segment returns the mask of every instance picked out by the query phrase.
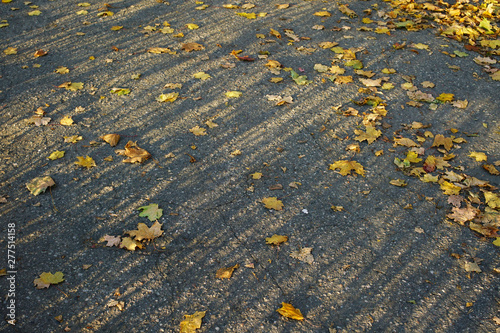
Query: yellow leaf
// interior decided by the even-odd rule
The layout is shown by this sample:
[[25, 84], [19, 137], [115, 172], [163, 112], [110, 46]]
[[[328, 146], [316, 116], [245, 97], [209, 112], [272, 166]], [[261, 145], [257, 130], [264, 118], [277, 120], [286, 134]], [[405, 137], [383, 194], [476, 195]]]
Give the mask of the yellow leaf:
[[281, 39], [281, 35], [277, 30], [270, 28], [270, 33], [271, 35], [276, 37], [280, 39]]
[[3, 51], [5, 54], [9, 55], [13, 55], [17, 54], [17, 50], [19, 49], [13, 47], [9, 47]]
[[27, 13], [29, 14], [27, 15], [32, 16], [38, 16], [42, 13], [41, 12], [40, 10], [35, 10]]
[[500, 81], [500, 70], [498, 71], [497, 71], [491, 75], [492, 80], [499, 81]]
[[73, 121], [71, 116], [65, 116], [60, 120], [60, 124], [65, 126], [69, 126], [73, 124], [75, 122]]
[[393, 68], [384, 68], [381, 72], [385, 74], [392, 74], [396, 73], [396, 70]]
[[171, 92], [173, 93], [162, 94], [158, 97], [155, 99], [159, 102], [169, 102], [173, 103], [177, 98], [179, 94], [180, 93], [175, 92]]
[[193, 77], [198, 79], [205, 80], [209, 79], [211, 76], [208, 74], [204, 72], [198, 72], [194, 74], [193, 73]]
[[330, 165], [329, 169], [331, 170], [340, 169], [340, 174], [344, 176], [349, 175], [350, 175], [352, 170], [364, 177], [364, 169], [362, 165], [355, 161], [339, 160], [341, 161], [337, 161]]
[[444, 192], [444, 194], [449, 195], [458, 195], [461, 189], [460, 187], [453, 184], [449, 182], [445, 181], [440, 185], [440, 187]]
[[274, 234], [272, 237], [265, 238], [266, 244], [271, 245], [278, 245], [287, 241], [288, 241], [288, 237], [286, 236]]
[[262, 203], [266, 204], [265, 205], [265, 208], [272, 209], [278, 211], [282, 210], [284, 205], [283, 205], [282, 201], [277, 199], [277, 197], [267, 197], [262, 199]]
[[239, 268], [241, 266], [238, 264], [235, 265], [231, 267], [223, 268], [218, 269], [216, 273], [216, 278], [225, 279], [223, 278], [230, 279], [235, 269]]
[[[139, 241], [146, 240], [152, 240], [161, 236], [164, 232], [165, 231], [161, 230], [162, 224], [161, 225], [158, 221], [154, 221], [156, 222], [150, 227], [149, 227], [144, 223], [138, 223], [137, 230], [128, 231], [127, 233], [132, 237], [135, 237], [135, 240]], [[150, 206], [143, 206], [147, 208]], [[161, 215], [161, 208], [160, 210], [159, 209]], [[141, 213], [142, 214], [145, 212]]]
[[184, 35], [181, 31], [181, 33], [179, 33], [175, 35], [172, 36], [176, 38], [180, 38], [184, 37]]
[[65, 151], [55, 151], [53, 152], [52, 152], [48, 158], [49, 159], [51, 160], [55, 160], [63, 157], [65, 153]]
[[239, 98], [242, 94], [242, 92], [238, 91], [229, 91], [225, 93], [226, 97], [231, 98]]
[[486, 191], [485, 190], [484, 195], [486, 203], [489, 207], [493, 209], [497, 209], [500, 208], [500, 199], [498, 195], [492, 192]]
[[75, 91], [83, 89], [83, 83], [79, 82], [66, 82], [58, 86], [58, 88], [64, 88], [67, 90], [71, 91]]
[[390, 35], [390, 30], [387, 28], [383, 27], [383, 28], [378, 27], [375, 29], [375, 33], [382, 34], [386, 34]]
[[120, 135], [116, 134], [107, 134], [105, 135], [100, 137], [101, 139], [109, 144], [113, 147], [116, 146], [120, 139]]
[[471, 152], [468, 156], [474, 159], [478, 162], [485, 161], [487, 161], [487, 155], [485, 153], [481, 152]]
[[109, 11], [103, 11], [105, 12], [101, 12], [96, 15], [99, 17], [104, 17], [113, 16], [114, 14], [113, 12]]
[[300, 310], [293, 307], [291, 304], [282, 302], [282, 308], [277, 309], [277, 312], [281, 314], [283, 316], [291, 319], [300, 320], [304, 320], [304, 318]]
[[61, 74], [65, 74], [69, 73], [69, 69], [68, 68], [63, 66], [59, 66], [55, 71], [56, 73]]
[[208, 127], [212, 129], [213, 128], [218, 127], [218, 124], [215, 123], [210, 120], [207, 120], [205, 123], [205, 125], [209, 126]]
[[391, 83], [387, 82], [383, 84], [381, 88], [381, 89], [386, 90], [390, 90], [394, 88], [395, 86]]
[[392, 185], [400, 187], [404, 187], [408, 185], [407, 184], [404, 180], [398, 179], [394, 179], [396, 180], [391, 180], [390, 183]]
[[263, 174], [258, 172], [254, 173], [250, 175], [253, 179], [261, 179], [261, 178]]
[[232, 152], [231, 153], [232, 156], [236, 156], [241, 155], [242, 152], [241, 151], [237, 149], [238, 150], [235, 150]]
[[241, 8], [237, 5], [227, 4], [224, 4], [223, 7], [229, 9], [236, 9]]
[[321, 17], [331, 17], [331, 13], [327, 11], [318, 11], [320, 12], [315, 12], [313, 15]]
[[256, 19], [256, 14], [254, 13], [246, 13], [243, 12], [239, 13], [235, 13], [240, 16], [245, 17], [248, 19]]
[[64, 136], [64, 142], [69, 143], [75, 143], [83, 139], [82, 136], [74, 135], [72, 136]]
[[88, 13], [88, 11], [86, 10], [80, 10], [75, 13], [78, 15], [87, 15]]
[[196, 24], [190, 23], [191, 24], [186, 24], [186, 27], [191, 30], [195, 30], [199, 28], [200, 27]]
[[362, 22], [365, 24], [369, 24], [374, 22], [374, 21], [367, 17], [366, 17], [362, 19]]
[[495, 241], [493, 241], [493, 245], [500, 247], [500, 237], [497, 237]]
[[283, 81], [283, 78], [279, 77], [274, 77], [269, 80], [269, 81], [273, 83], [277, 83]]
[[205, 315], [206, 311], [198, 311], [191, 315], [184, 315], [185, 319], [180, 323], [180, 333], [195, 333], [197, 328], [201, 328], [202, 320], [202, 319]]
[[206, 130], [205, 128], [202, 128], [198, 126], [196, 126], [188, 130], [196, 136], [200, 136], [207, 135]]
[[87, 156], [85, 158], [81, 156], [77, 156], [78, 161], [73, 163], [82, 167], [86, 167], [88, 169], [92, 167], [96, 166], [95, 162], [91, 157]]
[[117, 31], [122, 29], [124, 27], [122, 26], [112, 26], [111, 29], [113, 31]]
[[410, 151], [407, 154], [406, 160], [407, 160], [411, 163], [417, 163], [421, 161], [423, 160], [420, 158], [418, 158], [418, 154], [416, 152]]
[[130, 251], [135, 251], [136, 247], [137, 248], [141, 249], [145, 247], [144, 246], [143, 244], [129, 237], [125, 237], [121, 240], [120, 247], [120, 248], [124, 248]]
[[426, 173], [420, 180], [424, 182], [438, 182], [439, 178], [438, 176], [433, 176], [432, 174], [428, 173]]
[[43, 272], [40, 276], [40, 277], [34, 280], [34, 283], [38, 290], [39, 289], [48, 288], [49, 286], [54, 284], [58, 284], [64, 281], [64, 274], [61, 272], [56, 272], [55, 274]]
[[444, 103], [445, 102], [449, 102], [453, 101], [454, 95], [455, 94], [451, 94], [443, 93], [436, 97], [436, 100], [438, 100]]
[[410, 45], [415, 48], [425, 50], [429, 50], [429, 46], [425, 44], [419, 43], [414, 44]]
[[148, 48], [147, 52], [155, 54], [160, 54], [164, 53], [171, 54], [176, 54], [176, 52], [175, 51], [171, 51], [169, 48], [155, 47], [154, 47], [149, 49]]
[[365, 140], [370, 144], [374, 142], [382, 133], [381, 131], [370, 125], [366, 126], [366, 132], [364, 132], [360, 130], [354, 130], [355, 134], [359, 136], [353, 138], [356, 140], [361, 142]]

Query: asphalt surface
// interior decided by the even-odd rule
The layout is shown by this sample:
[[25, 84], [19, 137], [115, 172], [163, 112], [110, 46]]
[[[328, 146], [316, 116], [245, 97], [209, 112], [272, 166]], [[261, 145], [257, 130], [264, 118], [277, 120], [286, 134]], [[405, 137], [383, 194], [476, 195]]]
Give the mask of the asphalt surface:
[[[334, 1], [297, 1], [282, 9], [279, 1], [253, 2], [255, 8], [224, 9], [224, 1], [206, 1], [205, 5], [191, 1], [118, 0], [78, 6], [79, 1], [15, 1], [0, 4], [0, 91], [0, 193], [2, 269], [13, 272], [1, 277], [3, 332], [177, 332], [185, 316], [206, 310], [199, 332], [498, 332], [500, 327], [500, 270], [499, 247], [493, 244], [499, 223], [498, 210], [485, 202], [484, 192], [498, 194], [499, 177], [481, 167], [500, 161], [500, 83], [472, 59], [481, 56], [499, 61], [498, 48], [481, 49], [479, 53], [465, 48], [465, 43], [440, 35], [438, 23], [426, 29], [389, 29], [389, 33], [376, 33], [377, 21], [392, 21], [386, 16], [378, 16], [375, 7], [387, 13], [391, 10], [388, 2], [364, 1], [348, 3], [359, 17], [348, 18]], [[441, 184], [424, 182], [393, 160], [405, 158], [410, 148], [394, 143], [403, 137], [421, 143], [420, 157], [455, 155], [444, 168], [426, 172], [439, 177]], [[138, 208], [158, 204], [163, 234], [134, 251], [106, 246], [105, 235], [125, 237], [140, 224], [154, 225]], [[490, 238], [470, 229], [471, 218], [461, 225], [448, 216], [453, 208], [441, 187], [445, 179], [459, 187], [459, 195], [482, 214], [490, 208]], [[368, 71], [394, 85], [394, 89], [367, 88], [347, 63], [348, 48]], [[468, 100], [466, 108], [460, 108], [447, 101], [408, 105], [407, 82], [434, 97], [454, 93], [454, 100]], [[124, 157], [115, 154], [131, 140], [152, 155], [142, 163], [122, 163]], [[347, 177], [329, 167], [337, 161], [357, 161], [364, 169], [364, 177], [352, 171]], [[38, 290], [34, 283], [43, 272], [63, 272], [65, 281]], [[354, 82], [338, 84], [333, 72], [321, 73], [314, 69], [316, 64], [342, 67]], [[35, 196], [26, 187], [35, 177], [50, 176], [56, 184]], [[301, 311], [305, 320], [289, 319], [276, 312], [285, 301]], [[451, 148], [431, 147], [434, 139], [424, 132], [458, 138]], [[371, 142], [354, 140], [370, 123], [382, 133]], [[283, 210], [267, 209], [261, 200], [273, 196], [282, 202]], [[33, 125], [35, 111], [41, 107], [50, 121], [45, 125]], [[219, 269], [240, 264], [228, 280], [215, 277]], [[114, 132], [122, 137], [115, 148], [99, 138]], [[268, 245], [265, 239], [277, 234], [289, 237], [278, 246]], [[75, 165], [77, 158], [90, 156], [96, 163], [92, 168]], [[344, 57], [320, 45], [329, 41], [344, 49]], [[375, 114], [372, 107], [376, 96], [388, 113]], [[178, 93], [176, 101], [158, 102], [160, 94]], [[293, 70], [311, 83], [299, 86], [291, 76]], [[472, 151], [485, 153], [488, 162], [479, 162], [469, 156]], [[83, 88], [73, 91], [65, 88], [64, 82], [83, 83]], [[186, 52], [185, 43], [200, 43], [204, 49]], [[313, 258], [290, 256], [309, 247]], [[485, 182], [480, 187], [467, 184], [466, 175]], [[211, 75], [206, 81], [192, 76], [200, 71]], [[75, 122], [67, 127], [59, 122], [67, 115]], [[82, 136], [76, 143], [65, 142], [64, 136]], [[63, 158], [47, 159], [55, 151], [65, 151]], [[280, 62], [282, 68], [268, 68], [269, 59]], [[207, 135], [193, 135], [196, 125], [205, 129]], [[130, 89], [127, 95], [112, 93], [113, 88]], [[403, 188], [389, 183], [399, 179], [407, 183]], [[169, 48], [160, 54], [147, 52], [153, 48]], [[241, 91], [241, 97], [227, 97], [229, 91]], [[450, 170], [463, 178], [449, 181]], [[257, 13], [255, 20], [236, 13]], [[54, 72], [63, 65], [70, 71], [64, 74]], [[181, 83], [183, 87], [172, 89], [164, 85]], [[313, 15], [328, 10], [330, 18]], [[436, 85], [432, 88], [421, 86], [426, 80]], [[392, 75], [381, 72], [384, 68], [396, 70]], [[35, 57], [36, 50], [46, 51], [46, 55]], [[290, 104], [277, 98], [293, 97]], [[15, 47], [16, 55], [3, 51]], [[375, 23], [362, 23], [369, 16]]]

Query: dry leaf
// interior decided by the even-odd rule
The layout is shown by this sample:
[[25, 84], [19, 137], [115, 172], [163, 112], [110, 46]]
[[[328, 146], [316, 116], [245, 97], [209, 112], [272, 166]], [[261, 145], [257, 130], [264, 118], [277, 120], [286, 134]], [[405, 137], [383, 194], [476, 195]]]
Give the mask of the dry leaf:
[[341, 161], [337, 161], [330, 165], [329, 169], [331, 170], [340, 169], [340, 174], [344, 176], [349, 175], [350, 175], [352, 170], [364, 177], [364, 173], [365, 173], [364, 169], [362, 165], [355, 161], [339, 160]]
[[282, 210], [284, 205], [283, 205], [282, 201], [277, 199], [277, 197], [269, 197], [262, 199], [262, 203], [266, 204], [265, 205], [265, 208], [272, 209], [278, 211]]
[[357, 136], [354, 139], [361, 142], [365, 140], [370, 144], [374, 142], [382, 133], [381, 131], [370, 125], [366, 126], [366, 132], [364, 132], [360, 130], [355, 129], [354, 131]]
[[272, 237], [265, 238], [266, 244], [271, 245], [278, 245], [284, 242], [288, 241], [288, 237], [286, 236], [274, 234]]
[[77, 156], [78, 161], [76, 162], [73, 163], [82, 167], [86, 167], [88, 169], [92, 167], [96, 166], [96, 164], [94, 160], [92, 158], [87, 155], [85, 158], [82, 156]]
[[485, 153], [481, 152], [471, 152], [468, 156], [474, 159], [478, 162], [485, 161], [487, 161], [487, 155]]
[[127, 233], [132, 237], [135, 237], [135, 240], [139, 241], [146, 240], [151, 240], [160, 237], [164, 232], [165, 231], [161, 230], [162, 224], [161, 224], [157, 221], [150, 227], [143, 223], [138, 223], [137, 230], [128, 231]]
[[205, 49], [203, 45], [196, 43], [192, 42], [194, 43], [187, 43], [182, 45], [181, 49], [187, 52], [195, 51], [199, 51]]
[[26, 185], [29, 191], [35, 196], [39, 195], [39, 194], [44, 192], [47, 188], [52, 186], [56, 184], [55, 183], [53, 179], [49, 176], [46, 176], [42, 177], [37, 177], [32, 180], [28, 183]]
[[108, 134], [100, 137], [101, 139], [109, 144], [113, 147], [117, 145], [120, 139], [120, 135], [116, 134]]
[[180, 333], [196, 333], [197, 329], [201, 328], [202, 320], [206, 313], [206, 311], [198, 311], [191, 315], [184, 315], [185, 319], [180, 323]]
[[124, 248], [130, 251], [134, 251], [137, 249], [135, 248], [143, 249], [144, 247], [145, 246], [141, 243], [129, 237], [124, 237], [121, 242], [120, 244], [120, 248]]
[[228, 279], [231, 278], [233, 273], [235, 269], [239, 268], [241, 266], [238, 264], [234, 265], [234, 266], [226, 268], [220, 268], [216, 273], [216, 278], [224, 279], [224, 278]]
[[103, 237], [103, 241], [105, 241], [108, 243], [104, 246], [111, 247], [116, 246], [117, 248], [120, 244], [121, 240], [120, 236], [114, 236], [106, 235]]
[[304, 320], [304, 318], [300, 310], [293, 307], [291, 304], [282, 302], [282, 307], [277, 310], [277, 312], [281, 314], [283, 316], [291, 319], [300, 320]]
[[137, 146], [137, 142], [130, 141], [125, 145], [124, 150], [116, 150], [115, 152], [119, 155], [129, 157], [121, 162], [128, 163], [141, 163], [145, 161], [151, 157], [151, 154], [145, 150]]
[[64, 274], [59, 271], [55, 273], [55, 274], [43, 272], [40, 276], [40, 277], [34, 280], [34, 283], [38, 290], [39, 289], [47, 288], [51, 285], [53, 285], [58, 284], [64, 281]]
[[110, 307], [114, 307], [116, 306], [121, 312], [122, 310], [123, 312], [125, 303], [123, 301], [119, 301], [112, 299], [108, 302], [107, 306]]
[[305, 262], [309, 264], [311, 264], [314, 262], [314, 258], [311, 252], [313, 248], [305, 247], [303, 248], [299, 249], [301, 250], [292, 251], [290, 255], [291, 257]]
[[65, 116], [60, 120], [60, 124], [65, 126], [69, 126], [73, 124], [74, 122], [71, 116]]

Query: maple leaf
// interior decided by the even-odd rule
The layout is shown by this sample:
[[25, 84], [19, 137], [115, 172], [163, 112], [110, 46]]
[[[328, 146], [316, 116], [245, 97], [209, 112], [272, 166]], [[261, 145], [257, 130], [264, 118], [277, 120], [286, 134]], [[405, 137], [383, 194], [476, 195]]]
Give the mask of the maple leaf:
[[407, 160], [411, 163], [417, 163], [421, 161], [423, 160], [420, 158], [418, 158], [418, 154], [417, 153], [413, 151], [409, 151], [405, 160]]
[[205, 49], [204, 46], [198, 43], [191, 42], [193, 43], [186, 43], [182, 45], [181, 49], [187, 52], [195, 51], [199, 51]]
[[83, 139], [82, 136], [74, 135], [72, 136], [64, 136], [64, 142], [69, 143], [75, 143]]
[[300, 320], [304, 320], [304, 317], [299, 309], [294, 308], [291, 304], [283, 302], [282, 303], [282, 307], [278, 309], [277, 308], [277, 312], [281, 314], [283, 316], [291, 319]]
[[469, 206], [465, 208], [452, 207], [452, 213], [447, 215], [447, 217], [462, 225], [464, 225], [465, 222], [473, 220], [476, 216], [478, 212], [478, 210], [471, 206]]
[[307, 247], [305, 247], [298, 250], [294, 251], [291, 252], [290, 257], [303, 261], [309, 264], [311, 264], [314, 262], [314, 258], [311, 252], [313, 248]]
[[124, 248], [130, 251], [135, 251], [136, 248], [143, 249], [144, 247], [145, 246], [141, 243], [129, 237], [124, 237], [121, 242], [120, 244], [120, 248]]
[[73, 124], [74, 122], [71, 116], [65, 116], [60, 120], [60, 124], [65, 126], [69, 126]]
[[278, 245], [284, 242], [288, 241], [288, 237], [286, 236], [274, 234], [272, 237], [265, 238], [266, 244], [271, 245]]
[[377, 87], [381, 86], [382, 79], [381, 78], [377, 79], [367, 79], [359, 78], [359, 81], [365, 85], [365, 86], [370, 87]]
[[37, 289], [49, 288], [50, 285], [53, 285], [58, 284], [64, 281], [64, 274], [59, 271], [54, 274], [45, 272], [43, 272], [40, 276], [40, 277], [34, 280], [34, 283]]
[[450, 94], [442, 93], [435, 99], [444, 103], [453, 101], [454, 95], [455, 94]]
[[364, 132], [360, 130], [354, 130], [355, 134], [359, 136], [353, 138], [356, 140], [361, 142], [365, 140], [370, 144], [374, 142], [382, 133], [381, 131], [376, 129], [374, 126], [370, 125], [366, 126], [366, 132]]
[[13, 47], [9, 47], [3, 51], [5, 54], [9, 55], [13, 55], [17, 54], [17, 50], [19, 49]]
[[86, 167], [88, 169], [92, 167], [96, 166], [96, 164], [94, 160], [92, 158], [87, 155], [85, 158], [82, 156], [77, 156], [78, 161], [76, 162], [73, 163], [82, 167]]
[[175, 92], [171, 92], [173, 93], [162, 94], [158, 97], [155, 99], [159, 102], [168, 102], [166, 101], [173, 103], [178, 97], [179, 93]]
[[107, 242], [106, 246], [108, 247], [112, 247], [114, 246], [118, 247], [120, 244], [121, 240], [120, 236], [116, 236], [106, 235], [102, 238], [104, 239], [102, 240]]
[[119, 96], [126, 95], [130, 94], [130, 89], [124, 88], [118, 88], [114, 87], [116, 88], [112, 88], [110, 92]]
[[69, 69], [68, 68], [63, 66], [59, 66], [55, 71], [56, 73], [61, 74], [65, 74], [69, 73]]
[[125, 144], [124, 150], [115, 150], [116, 154], [123, 156], [127, 156], [128, 158], [123, 160], [122, 162], [127, 163], [141, 163], [145, 161], [151, 157], [151, 154], [145, 150], [139, 147], [138, 147], [136, 142], [129, 141], [126, 145]]
[[266, 204], [265, 205], [265, 208], [272, 209], [278, 211], [282, 210], [284, 205], [283, 205], [282, 201], [277, 199], [277, 197], [267, 197], [262, 199], [262, 203]]
[[198, 72], [192, 75], [194, 76], [192, 77], [203, 80], [206, 80], [212, 77], [208, 74], [204, 72]]
[[261, 178], [263, 174], [258, 172], [255, 173], [250, 175], [253, 179], [261, 179]]
[[[150, 240], [160, 237], [164, 232], [161, 228], [163, 226], [157, 221], [150, 227], [143, 223], [138, 223], [137, 230], [128, 231], [127, 233], [132, 237], [135, 237], [135, 240], [142, 241], [143, 239]], [[139, 215], [143, 214], [142, 216], [148, 216], [144, 214], [147, 211], [145, 210]], [[149, 216], [149, 219], [152, 220], [151, 216]], [[151, 214], [158, 213], [156, 211]], [[158, 217], [161, 216], [161, 209], [160, 214]], [[144, 208], [143, 206], [139, 208]], [[144, 206], [147, 207], [149, 206]]]
[[202, 319], [205, 315], [207, 311], [198, 311], [191, 315], [184, 315], [185, 319], [180, 323], [180, 333], [195, 333], [197, 329], [201, 328], [202, 323]]
[[481, 166], [491, 174], [494, 175], [500, 175], [500, 171], [496, 169], [494, 165], [490, 164], [485, 164]]
[[200, 27], [196, 24], [192, 23], [188, 24], [186, 24], [186, 27], [191, 30], [195, 30], [199, 28]]
[[197, 126], [194, 127], [188, 130], [196, 136], [200, 136], [207, 135], [206, 130], [207, 129]]
[[340, 160], [341, 161], [337, 161], [330, 165], [329, 169], [331, 170], [340, 169], [340, 174], [344, 176], [349, 175], [350, 175], [352, 170], [364, 177], [364, 173], [365, 173], [363, 166], [357, 162], [356, 161]]
[[481, 152], [471, 152], [468, 156], [474, 159], [478, 162], [485, 161], [487, 161], [487, 155], [485, 153]]
[[156, 47], [152, 47], [154, 48], [149, 48], [147, 51], [148, 53], [159, 54], [165, 53], [170, 54], [176, 54], [176, 52], [174, 51], [172, 51], [168, 48]]
[[162, 216], [163, 212], [163, 210], [159, 208], [158, 204], [151, 204], [147, 206], [142, 206], [137, 209], [142, 211], [139, 215], [139, 216], [144, 217], [148, 217], [151, 222], [157, 220]]
[[105, 135], [100, 137], [101, 139], [109, 144], [113, 147], [117, 145], [120, 139], [120, 135], [116, 134], [107, 134]]
[[409, 147], [420, 147], [420, 145], [419, 145], [412, 140], [407, 138], [402, 138], [400, 139], [394, 138], [394, 143], [398, 145]]
[[296, 82], [297, 85], [307, 85], [313, 81], [307, 80], [307, 76], [303, 75], [299, 75], [298, 73], [293, 70], [290, 71], [292, 79]]
[[461, 187], [455, 185], [449, 182], [445, 181], [440, 185], [440, 187], [444, 192], [444, 194], [449, 195], [458, 195], [461, 189]]
[[58, 86], [58, 88], [64, 88], [67, 90], [71, 91], [75, 91], [83, 89], [83, 83], [79, 82], [66, 82]]
[[32, 180], [28, 183], [26, 185], [29, 191], [35, 196], [39, 195], [41, 193], [45, 192], [46, 189], [51, 186], [55, 185], [55, 183], [53, 179], [49, 176], [46, 176], [42, 177], [37, 177]]
[[493, 209], [497, 209], [500, 208], [500, 199], [498, 195], [492, 192], [486, 191], [484, 191], [484, 195], [486, 203], [489, 207]]
[[242, 94], [242, 92], [238, 91], [229, 91], [225, 93], [226, 97], [231, 98], [239, 98]]
[[65, 151], [56, 151], [52, 152], [48, 158], [48, 159], [53, 160], [54, 160], [64, 157]]
[[228, 279], [231, 278], [233, 273], [235, 269], [239, 268], [241, 266], [238, 264], [235, 265], [230, 267], [225, 268], [221, 268], [217, 270], [216, 274], [216, 278], [224, 279], [224, 278]]

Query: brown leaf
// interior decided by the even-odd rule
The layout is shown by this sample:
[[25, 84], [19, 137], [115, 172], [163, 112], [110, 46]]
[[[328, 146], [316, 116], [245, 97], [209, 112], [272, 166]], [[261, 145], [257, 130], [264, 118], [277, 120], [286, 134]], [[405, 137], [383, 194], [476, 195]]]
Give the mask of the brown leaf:
[[117, 145], [120, 139], [120, 135], [116, 134], [107, 134], [105, 135], [100, 137], [101, 139], [109, 144], [113, 147]]
[[462, 208], [452, 207], [452, 213], [447, 215], [447, 217], [464, 226], [465, 222], [470, 221], [475, 218], [478, 212], [478, 210], [471, 206], [466, 207], [468, 208]]
[[120, 236], [115, 236], [105, 235], [102, 240], [107, 242], [106, 246], [109, 247], [117, 246], [117, 248], [120, 244], [121, 240]]
[[48, 54], [48, 52], [41, 49], [39, 50], [37, 50], [34, 54], [34, 56], [35, 58], [44, 56]]
[[216, 278], [220, 278], [222, 279], [226, 278], [227, 279], [231, 278], [232, 275], [235, 269], [239, 268], [240, 266], [239, 264], [233, 265], [235, 266], [224, 268], [220, 268], [216, 273]]
[[124, 150], [115, 150], [118, 155], [129, 157], [128, 158], [123, 160], [124, 163], [141, 163], [145, 161], [151, 157], [151, 154], [145, 150], [139, 147], [138, 147], [136, 142], [129, 141], [126, 145]]
[[143, 223], [139, 223], [137, 228], [139, 229], [126, 232], [132, 237], [135, 237], [135, 240], [140, 241], [145, 240], [143, 239], [150, 240], [160, 237], [164, 232], [165, 231], [161, 230], [162, 224], [161, 224], [157, 221], [150, 227]]
[[195, 51], [199, 51], [204, 49], [204, 46], [200, 44], [192, 42], [193, 43], [186, 43], [182, 45], [181, 49], [187, 52]]

